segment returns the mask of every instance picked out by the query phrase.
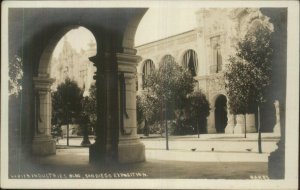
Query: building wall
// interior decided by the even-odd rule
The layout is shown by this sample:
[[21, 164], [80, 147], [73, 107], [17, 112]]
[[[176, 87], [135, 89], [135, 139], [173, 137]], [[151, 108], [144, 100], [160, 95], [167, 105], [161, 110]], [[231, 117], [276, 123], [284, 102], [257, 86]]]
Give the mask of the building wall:
[[79, 87], [84, 90], [84, 96], [89, 96], [89, 90], [91, 86], [94, 82], [93, 76], [96, 71], [96, 69], [93, 65], [88, 58], [94, 55], [96, 51], [96, 44], [92, 42], [89, 43], [89, 49], [85, 50], [81, 49], [81, 52], [77, 52], [71, 45], [67, 39], [68, 38], [64, 38], [64, 42], [63, 47], [57, 58], [53, 57], [51, 61], [52, 68], [51, 69], [51, 77], [55, 79], [55, 81], [51, 88], [52, 90], [56, 90], [57, 86], [62, 83], [68, 78], [72, 80], [76, 81]]
[[[142, 84], [143, 68], [145, 60], [151, 59], [154, 63], [157, 70], [162, 59], [165, 55], [169, 54], [173, 56], [178, 64], [182, 65], [184, 53], [191, 49], [196, 52], [198, 60], [198, 69], [195, 78], [198, 82], [196, 89], [200, 89], [206, 94], [211, 106], [211, 112], [208, 120], [208, 124], [207, 128], [209, 133], [215, 133], [215, 118], [214, 114], [216, 98], [220, 95], [226, 95], [224, 79], [224, 71], [228, 63], [228, 58], [235, 53], [235, 48], [238, 39], [243, 37], [251, 25], [252, 22], [258, 19], [262, 22], [265, 22], [270, 28], [272, 26], [267, 17], [262, 14], [259, 9], [240, 8], [230, 9], [211, 8], [209, 9], [199, 9], [194, 16], [197, 21], [197, 26], [192, 30], [160, 40], [152, 42], [136, 47], [137, 51], [137, 55], [141, 56], [142, 58], [137, 67], [138, 75], [138, 94], [142, 94]], [[247, 132], [252, 132], [256, 131], [255, 126], [255, 116], [251, 114], [247, 118], [251, 126], [247, 127]], [[228, 124], [226, 128], [234, 128], [238, 125], [236, 119], [232, 120], [233, 116], [228, 113]], [[222, 62], [220, 71], [217, 59]], [[232, 133], [233, 129], [228, 131], [228, 133]], [[242, 121], [239, 116], [238, 121]], [[216, 58], [218, 53], [219, 57]]]

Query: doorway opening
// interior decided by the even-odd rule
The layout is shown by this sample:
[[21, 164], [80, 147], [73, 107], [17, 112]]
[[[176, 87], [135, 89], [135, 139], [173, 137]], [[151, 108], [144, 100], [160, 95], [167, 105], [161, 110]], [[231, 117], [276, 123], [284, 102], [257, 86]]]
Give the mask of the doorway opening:
[[224, 133], [226, 128], [228, 119], [227, 116], [227, 99], [225, 95], [219, 95], [216, 100], [215, 103], [215, 126], [217, 133]]
[[92, 33], [87, 29], [83, 27], [77, 27], [68, 32], [62, 37], [60, 39], [53, 51], [52, 57], [50, 61], [50, 78], [55, 79], [51, 87], [51, 97], [52, 101], [51, 118], [51, 135], [56, 141], [56, 147], [75, 147], [82, 146], [87, 147], [94, 142], [94, 134], [97, 117], [96, 114], [96, 92], [95, 81], [92, 77], [96, 71], [96, 67], [89, 61], [89, 57], [96, 55], [96, 41]]

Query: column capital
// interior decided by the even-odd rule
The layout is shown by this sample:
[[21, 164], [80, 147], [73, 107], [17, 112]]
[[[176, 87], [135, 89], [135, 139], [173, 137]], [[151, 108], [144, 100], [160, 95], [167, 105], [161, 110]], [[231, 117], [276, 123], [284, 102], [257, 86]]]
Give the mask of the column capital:
[[125, 73], [124, 75], [125, 79], [135, 79], [136, 77], [137, 76], [133, 73]]
[[134, 73], [138, 72], [137, 71], [136, 67], [138, 63], [141, 59], [141, 57], [136, 55], [123, 53], [118, 53], [116, 54], [118, 66], [118, 71], [125, 72]]
[[52, 84], [54, 83], [55, 79], [47, 77], [33, 77], [33, 80], [35, 89], [42, 91], [49, 91]]
[[123, 48], [123, 52], [127, 54], [130, 54], [135, 55], [137, 52], [137, 50], [132, 48]]

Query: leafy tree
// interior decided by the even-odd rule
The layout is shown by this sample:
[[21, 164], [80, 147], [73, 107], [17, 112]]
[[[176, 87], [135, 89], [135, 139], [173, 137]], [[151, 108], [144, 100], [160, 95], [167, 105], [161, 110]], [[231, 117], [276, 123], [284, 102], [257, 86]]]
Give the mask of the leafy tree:
[[97, 108], [96, 91], [96, 87], [94, 83], [90, 88], [89, 91], [89, 96], [84, 98], [83, 109], [86, 114], [87, 116], [88, 114], [88, 122], [89, 126], [95, 129], [96, 125], [97, 117]]
[[246, 137], [246, 114], [249, 113], [253, 113], [254, 111], [254, 105], [253, 96], [250, 95], [254, 92], [254, 90], [252, 84], [251, 84], [253, 80], [251, 77], [252, 71], [251, 72], [251, 67], [252, 66], [247, 63], [243, 63], [243, 60], [240, 60], [233, 58], [229, 60], [233, 63], [228, 66], [228, 69], [226, 75], [225, 73], [226, 82], [227, 82], [225, 86], [227, 90], [227, 93], [229, 98], [229, 102], [228, 102], [230, 110], [233, 114], [243, 114], [245, 119], [245, 139]]
[[137, 118], [138, 124], [142, 124], [140, 123], [144, 122], [144, 126], [143, 128], [145, 137], [146, 136], [148, 136], [150, 132], [151, 129], [150, 124], [152, 127], [154, 123], [157, 122], [160, 117], [160, 113], [158, 110], [162, 109], [159, 101], [155, 96], [152, 96], [146, 91], [143, 95], [139, 96], [137, 96]]
[[[189, 113], [189, 118], [190, 124], [191, 122], [193, 126], [196, 126], [197, 130], [198, 137], [199, 139], [199, 135], [201, 126], [202, 126], [202, 128], [206, 126], [207, 118], [209, 114], [210, 106], [209, 102], [206, 97], [204, 93], [201, 92], [203, 91], [195, 91], [188, 95], [188, 106], [187, 110]], [[205, 128], [205, 132], [206, 130], [206, 128]]]
[[167, 120], [174, 119], [175, 116], [174, 111], [177, 109], [183, 109], [187, 99], [187, 94], [191, 93], [193, 90], [194, 79], [193, 78], [189, 71], [185, 70], [174, 61], [166, 61], [161, 63], [159, 69], [151, 73], [151, 75], [146, 78], [145, 82], [146, 96], [145, 95], [146, 100], [144, 100], [149, 102], [153, 101], [154, 105], [159, 105], [160, 109], [155, 109], [157, 113], [158, 110], [164, 110], [164, 117], [166, 122], [165, 126], [166, 132], [166, 148], [168, 151], [168, 131]]
[[81, 143], [81, 145], [86, 146], [91, 144], [89, 140], [89, 128], [90, 122], [89, 113], [87, 112], [87, 108], [86, 108], [89, 104], [89, 97], [83, 97], [82, 102], [82, 111], [80, 115], [80, 125], [83, 137], [83, 139]]
[[[254, 113], [257, 108], [265, 101], [265, 91], [271, 82], [270, 76], [271, 77], [272, 56], [273, 50], [271, 42], [272, 27], [260, 20], [255, 21], [247, 32], [243, 39], [240, 40], [237, 45], [237, 53], [229, 59], [230, 63], [225, 74], [225, 79], [226, 83], [225, 85], [227, 93], [229, 97], [229, 105], [230, 109], [233, 114], [239, 114]], [[258, 128], [260, 139], [260, 124]], [[259, 144], [259, 149], [261, 153], [261, 147]], [[245, 138], [246, 136], [246, 128], [245, 130]], [[246, 125], [246, 119], [245, 121], [245, 127]]]
[[11, 60], [9, 63], [9, 94], [12, 95], [17, 96], [20, 92], [22, 89], [22, 80], [21, 80], [23, 76], [23, 64], [22, 60], [19, 56], [15, 55]]
[[[56, 91], [52, 93], [52, 124], [64, 125], [65, 123], [67, 126], [67, 135], [69, 135], [69, 122], [70, 124], [74, 118], [75, 122], [80, 122], [81, 117], [82, 107], [83, 91], [79, 88], [77, 83], [76, 82], [69, 79], [66, 79], [66, 81], [58, 86]], [[69, 145], [69, 140], [67, 137], [67, 145]]]
[[21, 129], [21, 125], [20, 122], [22, 114], [21, 110], [22, 104], [22, 89], [23, 67], [23, 63], [22, 59], [18, 55], [14, 55], [14, 56], [9, 58], [9, 62], [8, 66], [9, 68], [8, 72], [9, 76], [8, 87], [9, 89], [8, 108], [9, 106], [8, 113], [9, 137], [9, 149], [10, 165], [11, 167], [11, 163], [16, 163], [14, 159], [18, 159], [18, 149], [21, 143], [22, 136], [21, 138], [22, 133], [20, 133]]
[[136, 98], [136, 103], [137, 119], [137, 123], [140, 124], [144, 121], [144, 117], [142, 105], [141, 98], [141, 96], [137, 95]]

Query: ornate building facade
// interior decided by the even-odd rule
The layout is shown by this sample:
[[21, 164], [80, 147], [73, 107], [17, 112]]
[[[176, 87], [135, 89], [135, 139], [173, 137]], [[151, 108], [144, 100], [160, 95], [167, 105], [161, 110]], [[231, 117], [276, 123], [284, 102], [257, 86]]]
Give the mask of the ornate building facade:
[[72, 80], [76, 81], [79, 87], [84, 90], [84, 96], [88, 96], [90, 87], [94, 83], [93, 76], [96, 71], [96, 69], [93, 65], [88, 58], [94, 55], [96, 51], [96, 44], [91, 41], [89, 44], [89, 48], [86, 50], [81, 49], [81, 52], [77, 52], [70, 44], [65, 36], [63, 43], [62, 49], [57, 58], [53, 56], [51, 63], [52, 68], [51, 69], [51, 77], [55, 79], [55, 81], [52, 86], [52, 90], [56, 90], [57, 86], [62, 83], [68, 78]]
[[[263, 15], [258, 8], [247, 8], [225, 9], [209, 8], [211, 9], [201, 9], [196, 12], [195, 18], [197, 21], [197, 27], [192, 30], [176, 35], [142, 45], [136, 47], [138, 55], [142, 57], [142, 61], [140, 61], [137, 67], [138, 89], [138, 93], [142, 93], [144, 80], [153, 70], [158, 68], [160, 63], [164, 61], [167, 57], [174, 59], [176, 63], [181, 65], [190, 71], [196, 81], [195, 90], [201, 89], [206, 95], [210, 103], [211, 109], [207, 124], [207, 133], [244, 133], [245, 127], [245, 119], [243, 115], [232, 115], [229, 111], [227, 104], [228, 100], [225, 89], [224, 76], [224, 72], [228, 63], [228, 58], [235, 53], [235, 48], [238, 39], [243, 37], [246, 33], [259, 22], [263, 23], [273, 30], [273, 25], [269, 22], [269, 18]], [[246, 128], [247, 132], [256, 132], [255, 121], [255, 114], [246, 114]]]

